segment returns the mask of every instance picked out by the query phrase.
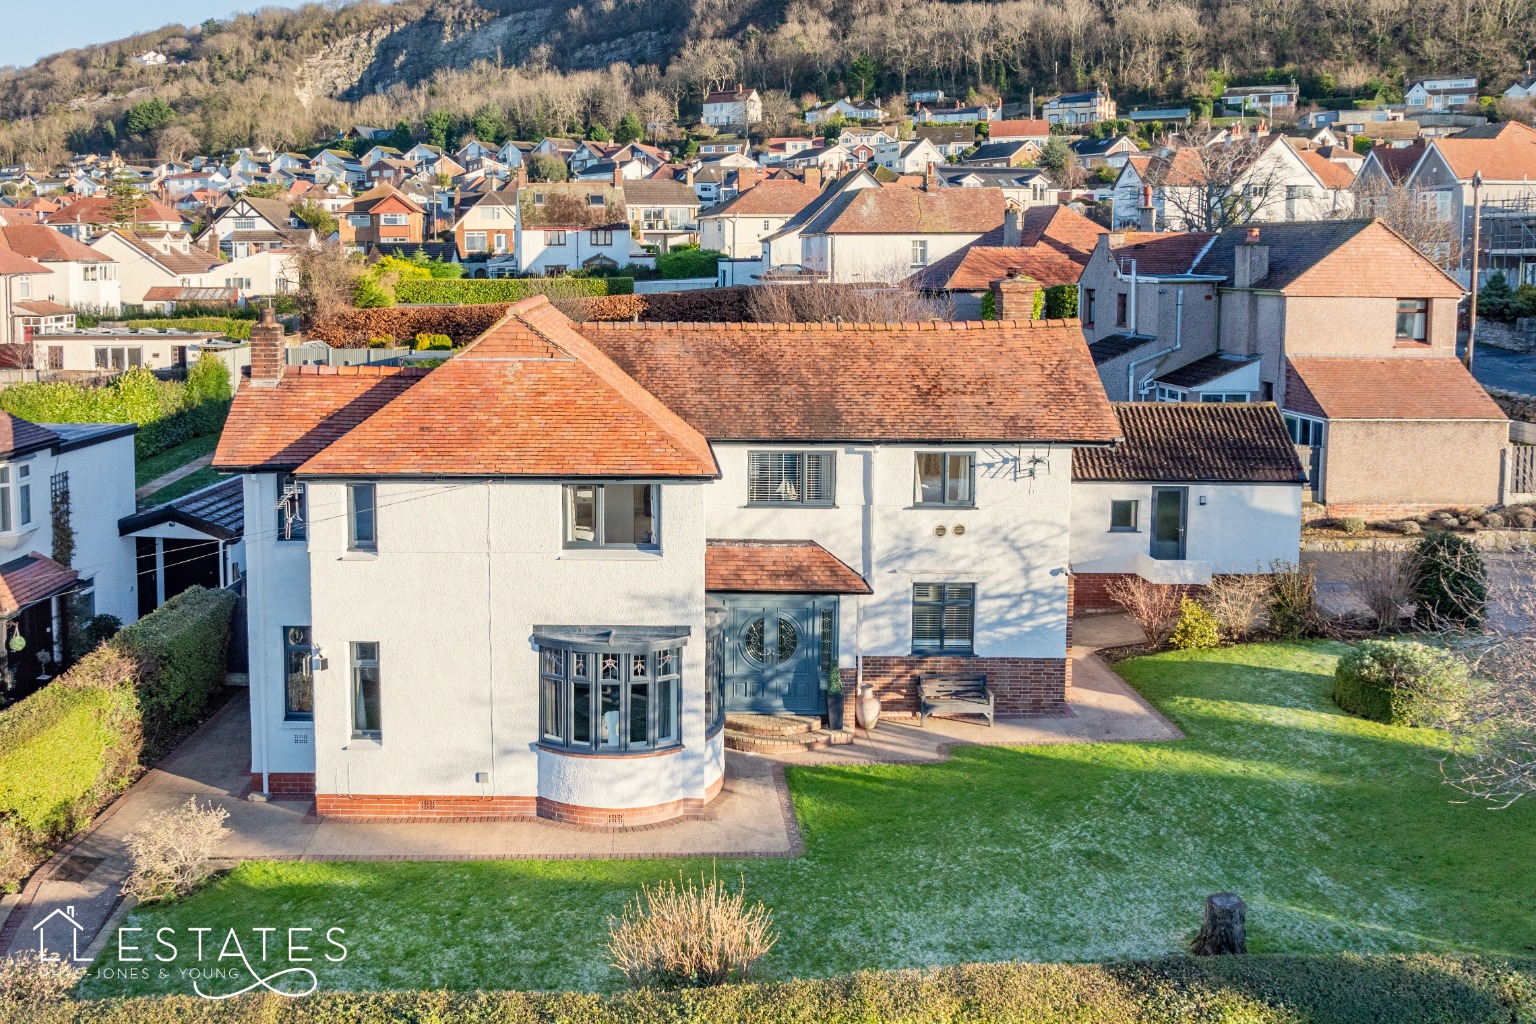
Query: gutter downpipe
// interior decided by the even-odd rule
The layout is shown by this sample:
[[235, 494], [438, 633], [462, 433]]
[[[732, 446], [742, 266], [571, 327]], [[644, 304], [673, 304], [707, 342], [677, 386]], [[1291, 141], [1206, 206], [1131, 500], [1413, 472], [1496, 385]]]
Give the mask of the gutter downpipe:
[[1136, 370], [1139, 365], [1154, 360], [1159, 359], [1180, 349], [1182, 345], [1182, 318], [1184, 302], [1184, 290], [1180, 287], [1176, 291], [1176, 307], [1175, 338], [1171, 347], [1132, 361], [1128, 368], [1128, 401], [1138, 401], [1141, 393], [1136, 381]]

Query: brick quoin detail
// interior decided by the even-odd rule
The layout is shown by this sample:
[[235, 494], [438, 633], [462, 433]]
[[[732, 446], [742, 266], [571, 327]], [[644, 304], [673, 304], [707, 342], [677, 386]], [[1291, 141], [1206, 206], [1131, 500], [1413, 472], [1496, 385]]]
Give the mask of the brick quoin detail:
[[[310, 799], [315, 795], [316, 787], [315, 775], [311, 773], [270, 773], [267, 777], [267, 792], [270, 797], [277, 800]], [[253, 772], [251, 776], [251, 787], [254, 792], [261, 792], [263, 781], [261, 773]]]
[[[925, 675], [986, 675], [988, 688], [995, 694], [995, 712], [1000, 715], [1040, 714], [1064, 711], [1070, 686], [1070, 662], [1066, 659], [1033, 658], [864, 656], [862, 677], [882, 699], [882, 713], [914, 715], [918, 713], [918, 677]], [[848, 700], [847, 715], [853, 716], [853, 700]]]

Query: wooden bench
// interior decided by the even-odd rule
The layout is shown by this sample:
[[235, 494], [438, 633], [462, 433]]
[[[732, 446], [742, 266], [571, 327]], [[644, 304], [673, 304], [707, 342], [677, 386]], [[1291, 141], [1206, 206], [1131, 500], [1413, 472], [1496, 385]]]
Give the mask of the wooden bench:
[[941, 710], [965, 714], [985, 715], [989, 727], [994, 726], [994, 698], [987, 686], [985, 675], [971, 676], [919, 676], [920, 727], [925, 725], [928, 715]]

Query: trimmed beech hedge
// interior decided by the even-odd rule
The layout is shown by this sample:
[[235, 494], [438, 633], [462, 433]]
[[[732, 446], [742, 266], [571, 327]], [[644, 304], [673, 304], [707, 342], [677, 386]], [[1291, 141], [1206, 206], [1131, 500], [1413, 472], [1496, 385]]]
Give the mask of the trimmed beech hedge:
[[539, 294], [555, 298], [584, 297], [629, 294], [634, 290], [634, 278], [617, 277], [603, 278], [553, 277], [549, 278], [449, 279], [424, 279], [402, 280], [395, 285], [395, 293], [399, 303], [430, 304], [468, 304], [514, 302]]
[[64, 1003], [28, 1010], [27, 1024], [167, 1024], [196, 1021], [212, 1024], [440, 1024], [936, 1024], [1121, 1024], [1195, 1022], [1238, 1024], [1359, 1024], [1382, 1022], [1443, 1022], [1447, 1024], [1506, 1024], [1531, 1020], [1536, 962], [1422, 955], [1366, 957], [1346, 954], [1326, 957], [1274, 956], [1182, 958], [1103, 964], [977, 964], [922, 971], [868, 972], [834, 979], [732, 986], [676, 992], [644, 991], [609, 997], [567, 993], [483, 992], [326, 993], [300, 999], [244, 996], [215, 1003], [188, 996]]
[[193, 332], [216, 332], [236, 340], [249, 340], [251, 328], [256, 321], [252, 319], [227, 317], [203, 316], [205, 317], [154, 318], [132, 319], [125, 321], [126, 326], [131, 329], [156, 331], [166, 329]]
[[12, 887], [79, 829], [136, 776], [142, 753], [161, 754], [207, 713], [224, 682], [226, 649], [236, 598], [232, 592], [193, 587], [105, 642], [44, 688], [0, 712], [0, 832], [7, 832], [21, 850], [20, 862], [0, 863], [0, 892]]
[[1346, 652], [1336, 664], [1332, 699], [1341, 709], [1367, 719], [1391, 725], [1430, 726], [1436, 724], [1447, 705], [1464, 695], [1470, 682], [1467, 666], [1451, 652], [1415, 641], [1365, 640]]

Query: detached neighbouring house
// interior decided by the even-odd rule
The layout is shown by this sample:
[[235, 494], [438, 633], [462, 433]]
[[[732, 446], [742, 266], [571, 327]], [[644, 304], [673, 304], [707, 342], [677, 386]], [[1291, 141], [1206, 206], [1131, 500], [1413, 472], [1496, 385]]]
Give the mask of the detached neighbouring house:
[[343, 245], [364, 248], [379, 244], [421, 244], [424, 236], [423, 230], [426, 212], [419, 204], [395, 187], [386, 183], [377, 186], [357, 197], [338, 213], [340, 240]]
[[226, 264], [219, 256], [193, 244], [187, 232], [138, 232], [121, 229], [113, 229], [96, 236], [91, 248], [113, 259], [118, 269], [122, 302], [139, 306], [157, 289], [173, 288], [178, 289], [217, 286], [210, 283], [223, 277]]
[[516, 229], [516, 192], [512, 190], [485, 193], [473, 198], [461, 208], [461, 212], [452, 225], [458, 255], [463, 258], [478, 254], [504, 255], [513, 251]]
[[212, 252], [222, 253], [228, 260], [235, 260], [265, 251], [315, 245], [318, 240], [313, 229], [297, 219], [286, 200], [241, 197], [231, 206], [222, 211], [196, 239], [196, 244]]
[[704, 124], [716, 127], [746, 126], [762, 121], [762, 100], [756, 89], [745, 89], [739, 82], [733, 90], [720, 90], [709, 93], [703, 101], [702, 120]]
[[1278, 408], [1274, 404], [1117, 403], [1114, 408], [1125, 439], [1115, 448], [1083, 448], [1073, 452], [1071, 544], [1075, 612], [1117, 610], [1109, 589], [1112, 582], [1135, 576], [1160, 584], [1193, 586], [1208, 583], [1214, 575], [1264, 573], [1276, 559], [1295, 564], [1299, 559], [1301, 509], [1306, 476]]
[[762, 239], [782, 228], [788, 221], [820, 196], [820, 189], [792, 179], [773, 179], [759, 182], [725, 203], [711, 208], [699, 217], [700, 247], [721, 251], [727, 258], [761, 260]]
[[1118, 106], [1110, 95], [1106, 85], [1101, 84], [1093, 91], [1057, 95], [1046, 100], [1042, 108], [1047, 124], [1084, 125], [1115, 119]]
[[625, 182], [622, 188], [629, 224], [641, 244], [657, 246], [660, 252], [668, 252], [674, 245], [696, 243], [698, 239], [698, 219], [701, 202], [693, 186], [685, 181], [666, 178], [652, 178]]
[[1240, 227], [1218, 233], [1108, 234], [1093, 252], [1079, 283], [1079, 313], [1102, 384], [1112, 400], [1216, 403], [1277, 401], [1309, 472], [1312, 499], [1341, 514], [1456, 505], [1491, 505], [1501, 500], [1501, 460], [1508, 438], [1507, 420], [1455, 356], [1457, 309], [1463, 291], [1458, 284], [1383, 223], [1369, 219]]
[[[116, 521], [134, 510], [134, 424], [39, 424], [0, 412], [0, 547], [0, 618], [7, 639], [20, 634], [26, 646], [18, 652], [0, 645], [0, 704], [31, 694], [84, 654], [77, 630], [96, 614], [112, 614], [126, 624], [139, 617], [134, 546], [117, 535]], [[67, 508], [74, 541], [66, 552], [55, 532], [55, 509]]]
[[1426, 78], [1415, 82], [1404, 94], [1404, 105], [1409, 114], [1416, 114], [1428, 111], [1448, 111], [1477, 104], [1479, 84], [1477, 76], [1464, 76], [1445, 78]]
[[98, 250], [45, 225], [28, 224], [15, 226], [0, 226], [0, 247], [41, 264], [51, 272], [33, 292], [33, 300], [45, 300], [62, 306], [111, 313], [119, 312], [122, 302], [118, 265], [114, 259]]
[[611, 182], [534, 183], [516, 190], [514, 251], [517, 269], [526, 274], [555, 276], [587, 266], [624, 266], [633, 261], [625, 190]]
[[[572, 324], [541, 296], [514, 304], [503, 319], [438, 369], [284, 367], [275, 321], [253, 329], [251, 378], [240, 383], [214, 466], [244, 475], [245, 505], [265, 518], [247, 532], [253, 786], [276, 796], [314, 797], [320, 817], [495, 817], [524, 813], [597, 825], [641, 825], [699, 811], [721, 790], [728, 711], [820, 713], [831, 668], [841, 669], [848, 702], [861, 680], [883, 693], [888, 713], [912, 713], [919, 675], [983, 672], [1004, 715], [1061, 709], [1068, 693], [1069, 544], [1073, 449], [1113, 444], [1121, 434], [1075, 325], [1065, 321], [903, 325]], [[450, 621], [398, 629], [398, 608], [448, 607]]]
[[939, 188], [932, 190], [906, 187], [846, 188], [828, 200], [800, 229], [801, 263], [809, 274], [830, 283], [899, 281], [1002, 225], [1005, 205], [1001, 190], [989, 188]]

